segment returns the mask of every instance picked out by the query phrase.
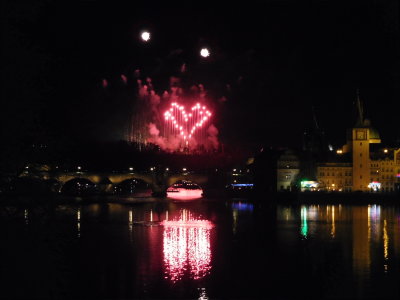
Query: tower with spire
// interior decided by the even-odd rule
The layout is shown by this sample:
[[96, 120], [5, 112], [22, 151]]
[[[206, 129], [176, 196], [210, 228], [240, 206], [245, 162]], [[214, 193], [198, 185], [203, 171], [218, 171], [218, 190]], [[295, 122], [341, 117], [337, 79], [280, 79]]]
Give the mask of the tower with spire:
[[387, 147], [383, 148], [371, 147], [371, 144], [376, 144], [381, 143], [381, 139], [377, 130], [371, 126], [371, 122], [365, 117], [365, 110], [358, 90], [355, 103], [356, 117], [356, 121], [353, 127], [347, 130], [347, 143], [326, 161], [320, 161], [317, 166], [317, 174], [318, 190], [327, 191], [339, 191], [349, 192], [353, 191], [372, 192], [396, 192], [400, 193], [400, 149]]
[[371, 174], [370, 149], [370, 143], [379, 143], [381, 142], [379, 134], [371, 125], [370, 120], [366, 119], [364, 115], [364, 108], [360, 96], [358, 88], [357, 90], [356, 101], [357, 121], [354, 127], [348, 130], [347, 135], [347, 143], [343, 148], [343, 153], [352, 152], [352, 171], [353, 183], [352, 185], [353, 191], [369, 191], [369, 186]]

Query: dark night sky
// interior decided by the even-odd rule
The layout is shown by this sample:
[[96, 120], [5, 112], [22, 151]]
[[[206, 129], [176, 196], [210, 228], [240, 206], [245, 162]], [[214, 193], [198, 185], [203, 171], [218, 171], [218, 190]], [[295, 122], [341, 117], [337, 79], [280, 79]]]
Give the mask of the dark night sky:
[[[222, 141], [291, 146], [299, 146], [302, 132], [312, 120], [310, 107], [314, 106], [321, 125], [332, 142], [337, 145], [344, 143], [346, 128], [355, 124], [354, 101], [357, 87], [373, 125], [378, 128], [384, 141], [389, 144], [400, 137], [399, 115], [400, 83], [399, 5], [397, 0], [377, 1], [299, 1], [281, 0], [234, 2], [215, 5], [216, 1], [183, 2], [165, 1], [106, 1], [7, 1], [3, 3], [2, 36], [4, 69], [2, 94], [3, 106], [1, 118], [5, 123], [2, 127], [5, 138], [42, 140], [66, 137], [116, 139], [121, 136], [124, 119], [134, 100], [134, 89], [121, 85], [120, 74], [125, 74], [133, 88], [134, 69], [140, 69], [142, 75], [152, 77], [156, 89], [162, 92], [166, 87], [170, 76], [177, 75], [182, 64], [186, 63], [188, 71], [184, 78], [187, 83], [203, 83], [214, 100], [226, 96], [227, 101], [218, 105], [218, 125]], [[140, 43], [138, 36], [141, 29], [149, 29], [153, 35], [149, 44]], [[209, 46], [213, 55], [206, 61], [197, 55], [201, 46]], [[106, 93], [101, 87], [102, 78], [109, 79], [110, 87]]]

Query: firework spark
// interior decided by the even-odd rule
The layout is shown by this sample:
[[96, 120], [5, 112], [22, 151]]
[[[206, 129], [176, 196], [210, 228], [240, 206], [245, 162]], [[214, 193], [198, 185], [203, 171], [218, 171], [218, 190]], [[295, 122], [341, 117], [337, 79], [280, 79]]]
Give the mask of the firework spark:
[[156, 145], [165, 151], [173, 151], [198, 152], [218, 149], [218, 130], [214, 129], [216, 127], [209, 123], [214, 114], [207, 106], [210, 102], [205, 89], [201, 84], [195, 85], [190, 88], [185, 90], [181, 85], [180, 78], [176, 77], [170, 77], [170, 89], [166, 90], [159, 94], [155, 91], [151, 78], [146, 78], [146, 80], [136, 79], [138, 87], [138, 99], [134, 108], [134, 114], [132, 114], [128, 137], [131, 142], [137, 143], [138, 147]]
[[176, 102], [172, 102], [170, 108], [165, 111], [164, 116], [165, 126], [166, 130], [165, 131], [167, 136], [177, 136], [181, 137], [186, 145], [196, 136], [200, 140], [204, 134], [204, 124], [211, 118], [212, 114], [205, 105], [200, 105], [200, 103], [196, 103], [187, 113], [184, 106]]

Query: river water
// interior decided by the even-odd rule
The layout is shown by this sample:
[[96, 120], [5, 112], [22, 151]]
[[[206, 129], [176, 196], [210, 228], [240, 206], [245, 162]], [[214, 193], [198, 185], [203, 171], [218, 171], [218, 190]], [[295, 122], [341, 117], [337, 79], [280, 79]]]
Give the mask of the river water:
[[237, 201], [203, 199], [186, 202], [173, 201], [169, 199], [145, 203], [126, 204], [108, 203], [13, 206], [9, 205], [0, 207], [1, 287], [0, 298], [67, 298], [124, 299], [134, 298], [187, 299], [222, 299], [233, 298], [280, 299], [319, 298], [400, 299], [400, 207], [392, 205], [269, 205]]

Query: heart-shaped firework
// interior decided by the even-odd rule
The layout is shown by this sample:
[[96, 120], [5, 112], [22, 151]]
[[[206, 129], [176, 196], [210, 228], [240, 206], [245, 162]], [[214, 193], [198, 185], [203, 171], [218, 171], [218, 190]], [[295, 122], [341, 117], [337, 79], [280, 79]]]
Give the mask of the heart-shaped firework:
[[201, 105], [198, 103], [193, 106], [189, 112], [186, 112], [185, 107], [181, 105], [176, 102], [173, 102], [168, 110], [164, 113], [164, 117], [169, 134], [178, 135], [182, 137], [186, 142], [195, 136], [196, 131], [200, 130], [204, 124], [209, 120], [211, 116], [211, 112], [207, 109], [205, 105]]

